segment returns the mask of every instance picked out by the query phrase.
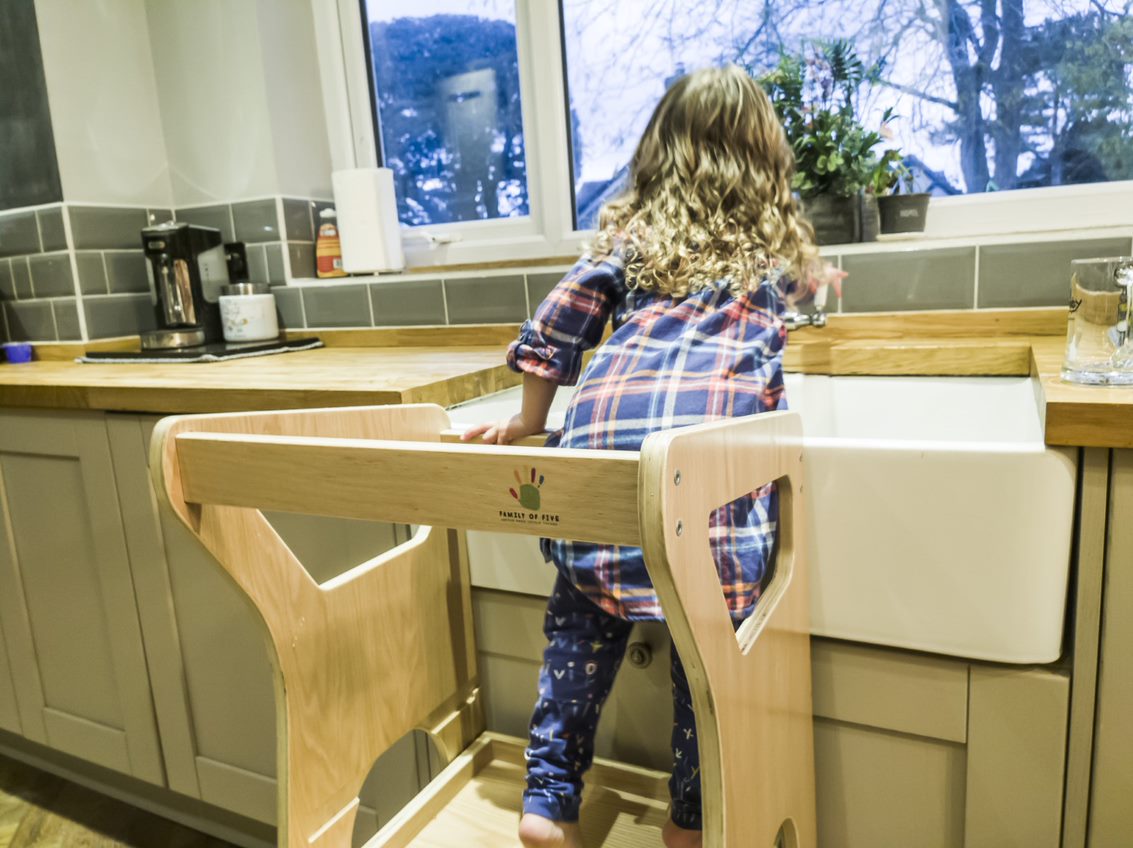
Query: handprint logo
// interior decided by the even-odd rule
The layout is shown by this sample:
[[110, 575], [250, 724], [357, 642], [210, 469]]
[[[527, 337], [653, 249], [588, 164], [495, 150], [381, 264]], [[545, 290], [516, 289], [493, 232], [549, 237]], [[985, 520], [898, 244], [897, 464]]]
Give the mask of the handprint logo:
[[509, 488], [510, 493], [519, 503], [524, 508], [533, 511], [539, 511], [541, 504], [540, 489], [544, 481], [544, 477], [537, 474], [537, 470], [533, 467], [526, 470], [528, 478], [526, 482], [520, 473], [520, 469], [515, 469], [514, 473], [518, 486], [518, 491], [514, 488]]

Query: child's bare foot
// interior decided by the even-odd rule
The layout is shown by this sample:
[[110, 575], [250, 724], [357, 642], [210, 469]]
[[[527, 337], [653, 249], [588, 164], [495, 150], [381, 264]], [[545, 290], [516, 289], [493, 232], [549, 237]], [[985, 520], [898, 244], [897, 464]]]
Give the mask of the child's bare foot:
[[525, 848], [582, 848], [581, 837], [578, 824], [558, 822], [527, 812], [521, 819], [519, 830], [519, 837]]
[[663, 842], [666, 848], [702, 848], [702, 832], [698, 830], [691, 830], [679, 827], [670, 818], [663, 827], [662, 836]]

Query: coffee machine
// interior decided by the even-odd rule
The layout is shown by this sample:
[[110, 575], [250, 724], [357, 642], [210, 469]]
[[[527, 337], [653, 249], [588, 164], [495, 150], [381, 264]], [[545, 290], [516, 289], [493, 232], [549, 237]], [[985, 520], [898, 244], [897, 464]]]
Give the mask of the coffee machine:
[[219, 229], [172, 221], [141, 229], [144, 251], [156, 298], [157, 329], [140, 334], [142, 351], [183, 350], [223, 341], [219, 299], [222, 289], [229, 281], [225, 250]]

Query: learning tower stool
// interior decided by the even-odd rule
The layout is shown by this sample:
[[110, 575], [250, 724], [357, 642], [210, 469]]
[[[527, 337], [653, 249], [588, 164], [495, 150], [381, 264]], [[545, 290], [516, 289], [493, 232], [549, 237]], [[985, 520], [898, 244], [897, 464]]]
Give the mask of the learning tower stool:
[[[277, 708], [279, 843], [284, 848], [349, 848], [361, 785], [376, 759], [411, 729], [427, 730], [448, 766], [367, 844], [367, 848], [513, 846], [523, 778], [522, 741], [483, 733], [463, 529], [522, 533], [641, 547], [691, 687], [700, 746], [705, 848], [816, 847], [808, 609], [803, 530], [801, 425], [797, 413], [777, 412], [654, 433], [638, 452], [547, 449], [525, 444], [505, 447], [454, 443], [446, 412], [436, 405], [406, 405], [165, 418], [153, 434], [151, 467], [158, 494], [209, 550], [257, 611], [271, 640]], [[777, 565], [754, 614], [734, 634], [708, 546], [709, 512], [773, 480], [778, 482], [780, 513]], [[263, 516], [263, 509], [421, 525], [411, 541], [317, 585]], [[583, 816], [587, 848], [657, 846], [667, 803], [664, 774], [606, 761], [589, 774]], [[522, 489], [533, 466], [543, 481], [537, 495]]]

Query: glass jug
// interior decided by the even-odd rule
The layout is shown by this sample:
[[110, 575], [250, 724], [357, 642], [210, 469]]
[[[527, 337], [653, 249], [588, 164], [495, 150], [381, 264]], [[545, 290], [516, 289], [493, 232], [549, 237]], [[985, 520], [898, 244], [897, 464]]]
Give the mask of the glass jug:
[[1099, 385], [1133, 385], [1133, 315], [1130, 310], [1133, 299], [1133, 256], [1072, 260], [1070, 308], [1066, 353], [1061, 374], [1064, 380], [1076, 383]]

